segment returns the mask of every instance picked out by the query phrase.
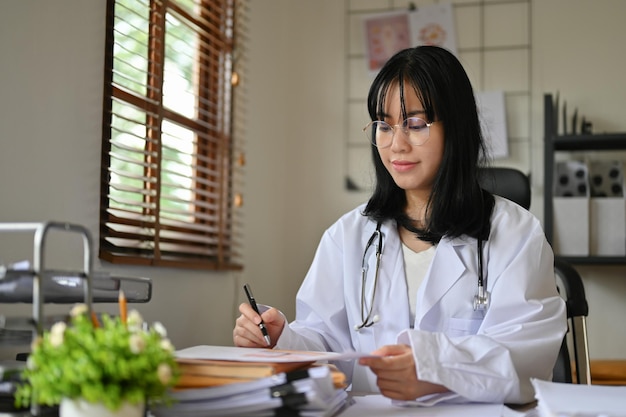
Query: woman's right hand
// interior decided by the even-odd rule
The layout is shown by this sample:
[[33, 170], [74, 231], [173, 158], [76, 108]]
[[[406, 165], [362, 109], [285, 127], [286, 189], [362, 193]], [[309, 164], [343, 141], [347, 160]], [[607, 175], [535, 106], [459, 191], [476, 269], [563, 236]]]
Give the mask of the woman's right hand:
[[[233, 341], [236, 347], [268, 347], [273, 348], [281, 334], [285, 323], [285, 318], [276, 308], [270, 308], [265, 311], [259, 316], [248, 303], [242, 303], [239, 307], [240, 316], [236, 320], [235, 326], [233, 330]], [[271, 340], [271, 345], [268, 346], [259, 327], [261, 321], [261, 317], [265, 325]]]

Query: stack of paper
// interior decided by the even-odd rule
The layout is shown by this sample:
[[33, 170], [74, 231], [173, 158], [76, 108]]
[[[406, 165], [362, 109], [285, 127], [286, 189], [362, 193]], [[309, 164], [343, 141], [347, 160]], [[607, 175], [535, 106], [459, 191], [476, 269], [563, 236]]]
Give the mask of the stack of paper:
[[535, 392], [535, 396], [538, 401], [537, 409], [541, 417], [626, 417], [626, 386], [611, 386], [557, 383], [531, 379]]
[[180, 379], [172, 394], [174, 405], [153, 410], [154, 417], [237, 416], [255, 416], [274, 415], [278, 411], [291, 415], [297, 411], [297, 415], [316, 416], [332, 416], [345, 405], [347, 398], [345, 390], [345, 375], [332, 366], [315, 362], [343, 357], [335, 353], [244, 348], [206, 345], [188, 348], [175, 352], [181, 373]]
[[195, 346], [190, 348], [177, 351], [176, 356], [180, 371], [180, 377], [176, 387], [180, 389], [213, 387], [233, 383], [240, 383], [285, 372], [308, 368], [316, 361], [299, 357], [287, 359], [291, 355], [279, 355], [275, 351], [267, 349], [248, 349], [232, 347], [214, 346]]
[[338, 389], [334, 387], [330, 368], [323, 366], [303, 370], [283, 373], [250, 381], [207, 388], [186, 389], [172, 392], [174, 404], [153, 409], [152, 414], [156, 417], [234, 416], [241, 417], [274, 416], [279, 414], [318, 417], [331, 417], [346, 405], [347, 395], [344, 389]]

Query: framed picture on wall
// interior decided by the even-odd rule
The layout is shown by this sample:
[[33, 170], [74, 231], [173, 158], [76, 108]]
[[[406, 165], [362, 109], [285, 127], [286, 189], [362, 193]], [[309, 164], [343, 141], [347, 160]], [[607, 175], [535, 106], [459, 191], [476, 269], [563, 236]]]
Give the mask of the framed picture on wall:
[[366, 60], [369, 72], [375, 74], [391, 56], [400, 50], [419, 45], [434, 45], [444, 47], [456, 55], [457, 51], [453, 11], [451, 4], [447, 3], [420, 6], [418, 10], [395, 11], [368, 15], [363, 18], [365, 38], [365, 46]]
[[411, 46], [411, 36], [409, 20], [409, 11], [403, 12], [394, 12], [372, 15], [364, 18], [364, 23], [367, 61], [368, 71], [372, 73], [377, 73], [378, 71], [390, 57], [398, 51]]

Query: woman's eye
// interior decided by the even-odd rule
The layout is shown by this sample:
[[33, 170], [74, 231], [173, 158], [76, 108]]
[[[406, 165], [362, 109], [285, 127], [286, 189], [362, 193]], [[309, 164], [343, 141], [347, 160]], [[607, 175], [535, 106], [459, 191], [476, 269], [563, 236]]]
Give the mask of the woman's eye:
[[379, 122], [381, 123], [377, 123], [377, 130], [378, 130], [382, 132], [390, 132], [391, 130], [391, 126], [384, 122]]
[[427, 125], [425, 121], [421, 119], [417, 118], [410, 118], [406, 120], [405, 125], [408, 129], [418, 131], [423, 129], [427, 127]]

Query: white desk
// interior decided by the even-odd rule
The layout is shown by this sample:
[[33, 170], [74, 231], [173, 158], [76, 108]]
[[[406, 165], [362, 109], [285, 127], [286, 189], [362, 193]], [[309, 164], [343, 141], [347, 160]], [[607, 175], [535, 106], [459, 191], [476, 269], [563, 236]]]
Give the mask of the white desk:
[[381, 395], [364, 395], [366, 396], [352, 395], [353, 403], [338, 416], [341, 417], [380, 417], [382, 416], [401, 417], [509, 417], [536, 416], [534, 409], [526, 412], [515, 411], [501, 404], [441, 404], [431, 407], [401, 407], [393, 405], [390, 399], [386, 398]]

